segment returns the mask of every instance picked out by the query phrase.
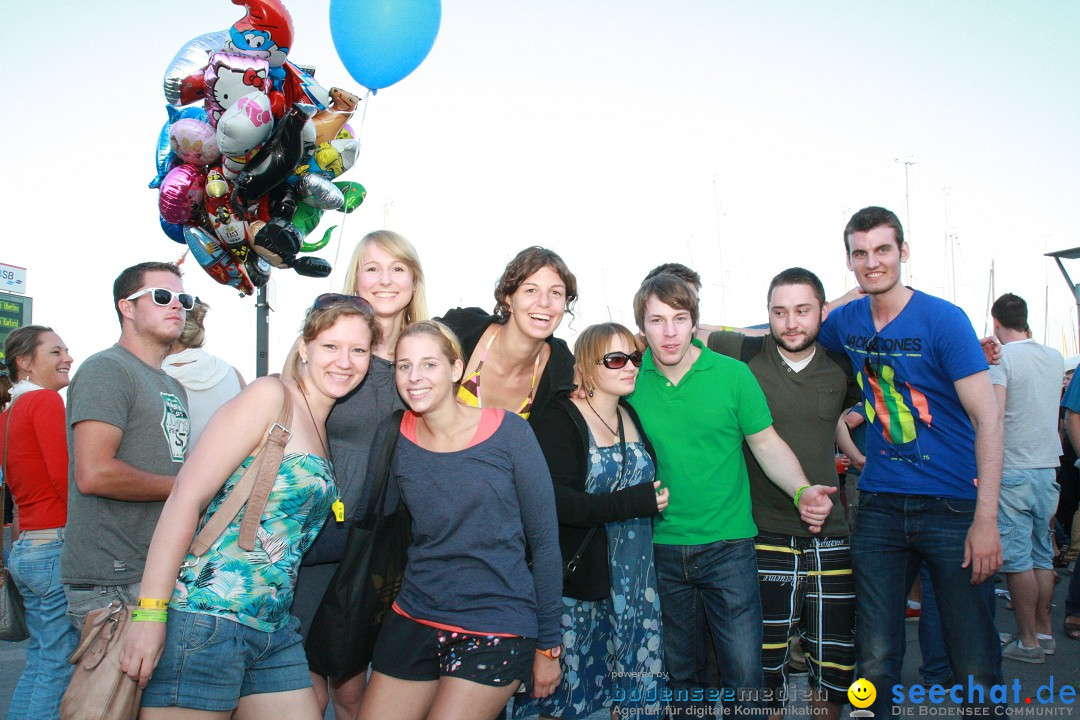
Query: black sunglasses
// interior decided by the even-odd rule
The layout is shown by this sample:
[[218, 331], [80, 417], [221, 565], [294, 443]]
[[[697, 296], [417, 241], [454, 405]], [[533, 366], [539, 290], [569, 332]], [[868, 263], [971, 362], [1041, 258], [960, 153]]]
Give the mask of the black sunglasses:
[[605, 354], [602, 359], [598, 360], [596, 364], [602, 364], [609, 369], [623, 369], [629, 360], [636, 367], [641, 367], [643, 359], [643, 354], [639, 351], [635, 351], [629, 355], [623, 352], [613, 352]]
[[313, 303], [312, 309], [326, 309], [338, 305], [351, 305], [362, 312], [367, 313], [373, 312], [372, 307], [366, 299], [356, 295], [349, 295], [338, 293], [325, 293], [318, 296]]
[[159, 306], [168, 307], [172, 302], [175, 296], [182, 308], [186, 311], [192, 310], [198, 299], [187, 293], [177, 293], [165, 288], [146, 288], [129, 296], [125, 299], [129, 301], [133, 301], [146, 294], [150, 294], [153, 302]]
[[[865, 346], [867, 355], [864, 361], [863, 369], [864, 373], [868, 378], [875, 379], [879, 376], [874, 363], [871, 363], [871, 354], [876, 355], [881, 354], [878, 349], [877, 345], [878, 341], [878, 337], [876, 333], [867, 342]], [[875, 365], [881, 366], [880, 360]]]

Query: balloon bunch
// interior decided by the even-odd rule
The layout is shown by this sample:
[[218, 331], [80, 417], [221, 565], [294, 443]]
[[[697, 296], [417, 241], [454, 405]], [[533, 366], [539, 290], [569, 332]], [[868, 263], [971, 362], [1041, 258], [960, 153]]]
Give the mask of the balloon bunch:
[[328, 277], [332, 266], [321, 258], [299, 255], [326, 246], [330, 230], [317, 243], [304, 241], [327, 210], [353, 211], [363, 202], [366, 192], [360, 183], [334, 181], [355, 163], [360, 144], [347, 124], [360, 98], [336, 87], [327, 92], [312, 77], [313, 70], [301, 68], [287, 59], [293, 36], [292, 19], [279, 0], [231, 0], [249, 11], [227, 31], [199, 35], [184, 45], [167, 68], [164, 81], [168, 118], [160, 133], [156, 153], [157, 175], [149, 185], [158, 189], [162, 230], [174, 241], [186, 244], [203, 269], [214, 279], [247, 295], [267, 282], [272, 267], [286, 267], [308, 277]]

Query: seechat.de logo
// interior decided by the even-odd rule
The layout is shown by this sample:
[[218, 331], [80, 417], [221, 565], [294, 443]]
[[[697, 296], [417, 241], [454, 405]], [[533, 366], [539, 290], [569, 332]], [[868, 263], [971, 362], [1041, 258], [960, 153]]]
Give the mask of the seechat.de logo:
[[864, 678], [859, 678], [848, 688], [848, 698], [853, 707], [858, 708], [851, 713], [851, 717], [874, 717], [874, 712], [865, 709], [872, 705], [876, 699], [877, 693], [875, 686], [868, 680]]

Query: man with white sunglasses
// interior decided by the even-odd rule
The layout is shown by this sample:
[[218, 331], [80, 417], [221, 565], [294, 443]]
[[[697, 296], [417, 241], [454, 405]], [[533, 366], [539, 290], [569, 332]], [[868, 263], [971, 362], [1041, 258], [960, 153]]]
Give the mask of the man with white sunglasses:
[[125, 269], [113, 284], [113, 301], [121, 326], [121, 337], [115, 345], [86, 359], [68, 387], [69, 518], [61, 561], [69, 616], [78, 629], [89, 611], [109, 605], [114, 599], [135, 605], [146, 555], [163, 503], [184, 460], [190, 426], [183, 386], [159, 368], [171, 343], [178, 338], [195, 298], [184, 292], [179, 269], [171, 263], [145, 262]]

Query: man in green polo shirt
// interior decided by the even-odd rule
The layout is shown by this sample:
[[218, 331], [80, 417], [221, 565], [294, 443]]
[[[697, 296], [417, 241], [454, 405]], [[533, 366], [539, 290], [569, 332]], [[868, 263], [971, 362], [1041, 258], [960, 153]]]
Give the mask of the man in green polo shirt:
[[[748, 465], [753, 516], [759, 532], [755, 543], [764, 624], [762, 654], [765, 686], [774, 692], [773, 709], [783, 711], [782, 690], [787, 684], [788, 636], [796, 628], [808, 661], [815, 713], [827, 718], [839, 718], [849, 687], [855, 679], [855, 601], [848, 525], [841, 506], [836, 503], [818, 535], [810, 532], [785, 493], [769, 481], [750, 452], [744, 452]], [[773, 278], [767, 294], [770, 334], [764, 337], [749, 337], [737, 332], [720, 331], [709, 334], [708, 347], [716, 352], [746, 362], [765, 395], [779, 434], [790, 446], [813, 484], [838, 486], [834, 441], [838, 418], [860, 398], [846, 355], [832, 355], [815, 341], [828, 311], [823, 285], [816, 275], [802, 268], [788, 268]]]
[[[793, 453], [772, 427], [772, 418], [762, 390], [745, 364], [709, 351], [694, 335], [699, 317], [696, 291], [675, 275], [661, 274], [644, 281], [634, 298], [635, 319], [649, 346], [632, 400], [658, 456], [658, 477], [671, 491], [671, 503], [654, 525], [655, 559], [664, 627], [665, 661], [674, 717], [702, 716], [721, 698], [739, 705], [757, 706], [763, 682], [761, 664], [762, 622], [754, 544], [757, 531], [751, 512], [747, 467], [741, 451], [744, 439], [767, 476], [793, 499], [802, 519], [815, 533], [830, 515], [834, 488], [809, 484]], [[707, 618], [712, 634], [724, 690], [704, 688], [704, 659], [695, 650]]]

